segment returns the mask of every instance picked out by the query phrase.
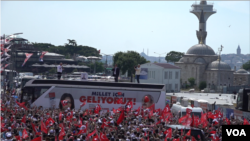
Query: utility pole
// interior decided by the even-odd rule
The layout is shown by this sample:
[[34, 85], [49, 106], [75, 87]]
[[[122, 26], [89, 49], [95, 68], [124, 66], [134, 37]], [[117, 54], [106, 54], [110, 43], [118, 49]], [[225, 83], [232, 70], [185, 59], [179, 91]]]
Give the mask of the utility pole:
[[159, 55], [159, 64], [160, 62], [160, 56], [164, 54], [166, 54], [166, 52], [161, 54], [154, 52], [154, 53]]
[[220, 56], [223, 48], [222, 44], [221, 47], [218, 48], [218, 52], [219, 54], [218, 59], [219, 63], [218, 70], [218, 85], [220, 88], [220, 77], [221, 79], [220, 72], [220, 63], [221, 57]]

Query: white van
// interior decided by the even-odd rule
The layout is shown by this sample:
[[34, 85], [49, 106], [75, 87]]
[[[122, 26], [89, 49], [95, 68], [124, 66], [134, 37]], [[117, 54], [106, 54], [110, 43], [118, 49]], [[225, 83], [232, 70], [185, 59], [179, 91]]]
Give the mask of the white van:
[[202, 108], [198, 107], [196, 107], [192, 108], [191, 106], [185, 107], [181, 105], [177, 104], [173, 104], [173, 106], [171, 108], [171, 112], [175, 114], [175, 115], [179, 114], [179, 117], [181, 117], [185, 115], [186, 115], [186, 110], [187, 108], [192, 109], [192, 111], [191, 115], [197, 116], [201, 117], [201, 112], [203, 112]]

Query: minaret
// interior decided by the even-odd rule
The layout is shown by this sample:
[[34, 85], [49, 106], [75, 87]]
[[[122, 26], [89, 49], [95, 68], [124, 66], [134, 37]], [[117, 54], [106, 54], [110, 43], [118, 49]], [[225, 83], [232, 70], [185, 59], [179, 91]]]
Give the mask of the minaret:
[[[192, 4], [192, 10], [190, 10], [190, 12], [196, 15], [199, 21], [199, 31], [201, 26], [202, 27], [202, 31], [203, 31], [207, 32], [206, 31], [206, 22], [209, 17], [213, 14], [216, 13], [216, 10], [213, 9], [213, 4], [209, 4], [205, 1], [203, 0], [199, 3], [201, 4]], [[196, 33], [200, 35], [199, 37], [197, 37], [199, 41], [198, 44], [199, 42], [200, 44], [200, 40], [199, 40], [201, 35], [199, 34], [204, 34], [202, 35], [203, 37], [203, 43], [206, 44], [206, 40], [205, 36], [204, 38], [205, 34], [204, 32], [203, 33], [199, 32], [201, 33]], [[202, 24], [200, 23], [203, 22]]]
[[240, 55], [241, 53], [241, 49], [239, 45], [238, 46], [237, 51], [237, 55]]
[[206, 35], [207, 37], [207, 32], [205, 30], [205, 23], [203, 10], [202, 10], [200, 15], [199, 24], [199, 29], [200, 30], [196, 31], [197, 39], [198, 37], [198, 42], [199, 44], [203, 44], [204, 43], [205, 45]]

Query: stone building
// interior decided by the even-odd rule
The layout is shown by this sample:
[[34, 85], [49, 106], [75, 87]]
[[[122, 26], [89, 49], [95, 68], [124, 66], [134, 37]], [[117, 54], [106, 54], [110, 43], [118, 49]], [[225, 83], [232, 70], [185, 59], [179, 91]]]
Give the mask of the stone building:
[[234, 79], [233, 84], [234, 86], [249, 85], [250, 83], [250, 73], [244, 69], [239, 69], [238, 71], [234, 72]]
[[[189, 48], [185, 55], [177, 62], [176, 61], [175, 65], [181, 68], [181, 85], [184, 86], [188, 84], [188, 79], [190, 78], [194, 78], [195, 80], [196, 86], [199, 86], [200, 82], [204, 81], [207, 83], [207, 87], [213, 89], [213, 87], [220, 86], [231, 86], [233, 83], [233, 71], [232, 71], [230, 66], [224, 62], [219, 60], [219, 56], [215, 54], [214, 50], [209, 46], [204, 43], [205, 39], [207, 36], [207, 31], [205, 31], [204, 20], [204, 13], [201, 7], [200, 9], [200, 13], [199, 20], [199, 29], [196, 33], [199, 43]], [[202, 6], [206, 5], [205, 1], [201, 1], [200, 6]], [[196, 8], [196, 16], [198, 12]], [[200, 7], [197, 4], [196, 7]], [[209, 10], [205, 11], [208, 12]]]

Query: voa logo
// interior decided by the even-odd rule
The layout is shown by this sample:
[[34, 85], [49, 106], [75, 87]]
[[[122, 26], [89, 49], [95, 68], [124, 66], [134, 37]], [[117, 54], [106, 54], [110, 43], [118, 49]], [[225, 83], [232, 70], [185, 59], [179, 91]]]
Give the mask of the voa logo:
[[245, 130], [244, 129], [238, 130], [240, 129], [226, 129], [227, 135], [229, 136], [233, 135], [234, 136], [246, 136]]

